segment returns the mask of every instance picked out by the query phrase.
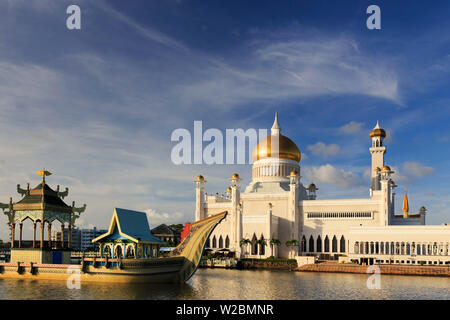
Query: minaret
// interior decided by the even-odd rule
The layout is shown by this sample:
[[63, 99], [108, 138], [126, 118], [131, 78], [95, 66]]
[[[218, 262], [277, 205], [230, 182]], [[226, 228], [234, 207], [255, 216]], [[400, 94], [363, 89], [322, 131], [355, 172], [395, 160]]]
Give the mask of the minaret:
[[299, 195], [299, 181], [300, 177], [297, 171], [292, 171], [289, 176], [290, 180], [289, 188], [290, 187], [288, 202], [288, 216], [290, 221], [291, 229], [291, 234], [289, 235], [290, 239], [294, 239], [299, 240], [299, 205], [298, 201]]
[[385, 226], [390, 225], [391, 220], [394, 213], [391, 201], [392, 197], [391, 191], [392, 193], [391, 175], [394, 173], [389, 166], [384, 166], [379, 172], [380, 184], [381, 196], [380, 201], [381, 199], [380, 217], [379, 221], [381, 226]]
[[369, 149], [372, 156], [371, 177], [371, 186], [372, 190], [380, 190], [379, 169], [384, 168], [384, 156], [386, 152], [386, 148], [383, 144], [383, 141], [386, 136], [386, 133], [384, 129], [380, 128], [378, 120], [375, 128], [370, 132], [370, 136], [372, 140], [372, 145], [370, 149]]
[[199, 175], [194, 181], [196, 185], [196, 198], [195, 217], [195, 221], [198, 221], [204, 218], [205, 218], [205, 212], [204, 208], [205, 198], [205, 194], [204, 185], [206, 181], [203, 176]]
[[239, 204], [240, 206], [240, 182], [241, 180], [239, 174], [234, 173], [230, 179], [231, 183], [231, 214], [230, 212], [231, 220], [231, 240], [234, 245], [235, 250], [236, 249], [240, 248], [240, 230], [237, 228], [241, 228], [240, 217], [241, 214]]

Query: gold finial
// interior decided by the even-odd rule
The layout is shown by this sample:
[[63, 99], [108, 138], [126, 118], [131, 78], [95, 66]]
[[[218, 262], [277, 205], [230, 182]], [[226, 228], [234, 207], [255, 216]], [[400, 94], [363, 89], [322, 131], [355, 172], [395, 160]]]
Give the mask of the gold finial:
[[408, 199], [407, 195], [407, 191], [408, 189], [409, 188], [405, 187], [405, 194], [403, 204], [402, 211], [403, 209], [403, 217], [406, 218], [408, 217], [409, 207]]
[[45, 171], [45, 167], [44, 169], [36, 172], [36, 174], [41, 175], [42, 177], [42, 183], [44, 186], [45, 182], [45, 176], [48, 176], [52, 174], [52, 173], [46, 170]]

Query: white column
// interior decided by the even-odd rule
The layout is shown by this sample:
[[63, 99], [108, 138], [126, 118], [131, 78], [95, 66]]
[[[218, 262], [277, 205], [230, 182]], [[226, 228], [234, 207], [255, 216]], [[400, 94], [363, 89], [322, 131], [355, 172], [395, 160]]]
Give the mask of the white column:
[[204, 185], [206, 181], [202, 178], [204, 177], [199, 176], [195, 181], [196, 187], [196, 202], [195, 217], [195, 221], [198, 221], [205, 218], [206, 216], [204, 205], [205, 201], [205, 194]]
[[[270, 241], [272, 238], [272, 232], [273, 234], [272, 225], [272, 205], [270, 202], [267, 207], [266, 226], [266, 236], [265, 238], [267, 242], [267, 244], [266, 248], [269, 249], [270, 247]], [[266, 250], [266, 252], [265, 256], [268, 257], [269, 250]]]

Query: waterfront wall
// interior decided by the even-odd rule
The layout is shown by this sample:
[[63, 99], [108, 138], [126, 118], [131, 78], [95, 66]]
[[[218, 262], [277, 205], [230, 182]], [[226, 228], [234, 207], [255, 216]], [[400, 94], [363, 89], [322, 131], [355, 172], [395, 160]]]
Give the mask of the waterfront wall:
[[297, 266], [297, 262], [295, 261], [275, 261], [253, 260], [243, 260], [238, 263], [238, 268], [245, 269], [264, 269], [287, 270], [296, 270]]
[[[418, 266], [396, 265], [377, 265], [380, 269], [380, 274], [406, 275], [435, 276], [439, 276], [450, 277], [450, 266]], [[295, 271], [314, 272], [322, 272], [345, 273], [353, 273], [366, 274], [369, 266], [365, 266], [353, 264], [337, 264], [321, 263], [319, 264], [308, 264], [298, 267]]]

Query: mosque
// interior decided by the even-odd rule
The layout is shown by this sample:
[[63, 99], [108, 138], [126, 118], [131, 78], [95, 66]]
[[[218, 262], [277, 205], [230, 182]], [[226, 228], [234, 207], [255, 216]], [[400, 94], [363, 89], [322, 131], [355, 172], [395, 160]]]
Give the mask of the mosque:
[[195, 179], [196, 193], [195, 219], [197, 221], [225, 210], [229, 213], [226, 219], [211, 234], [206, 245], [208, 249], [234, 252], [237, 257], [246, 258], [261, 258], [273, 256], [279, 258], [320, 257], [327, 259], [351, 260], [360, 263], [438, 264], [450, 264], [450, 228], [447, 224], [432, 226], [425, 225], [426, 211], [424, 206], [416, 213], [410, 213], [406, 191], [403, 206], [403, 214], [396, 214], [394, 209], [396, 185], [392, 178], [393, 171], [385, 163], [386, 146], [384, 144], [386, 133], [378, 123], [370, 133], [371, 175], [369, 197], [359, 199], [317, 200], [318, 187], [314, 184], [303, 185], [301, 179], [301, 152], [293, 141], [281, 133], [277, 115], [271, 129], [271, 134], [259, 142], [252, 154], [252, 180], [241, 193], [241, 178], [236, 172], [229, 180], [225, 195], [209, 195], [205, 193], [206, 179], [200, 175]]

